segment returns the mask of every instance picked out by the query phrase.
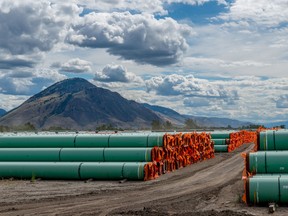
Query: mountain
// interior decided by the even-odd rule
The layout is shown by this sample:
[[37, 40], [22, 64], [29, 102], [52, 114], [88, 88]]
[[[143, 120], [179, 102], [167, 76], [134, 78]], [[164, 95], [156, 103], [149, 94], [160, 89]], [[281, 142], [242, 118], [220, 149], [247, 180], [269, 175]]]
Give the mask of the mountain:
[[284, 128], [288, 128], [288, 121], [280, 121], [282, 122], [277, 122], [265, 123], [264, 126], [268, 128], [270, 128], [283, 125], [286, 127]]
[[160, 117], [166, 121], [170, 121], [172, 124], [176, 125], [181, 126], [185, 125], [185, 121], [188, 119], [192, 119], [198, 126], [203, 127], [226, 127], [229, 125], [233, 128], [238, 128], [243, 126], [247, 126], [252, 124], [254, 123], [249, 122], [245, 122], [227, 118], [209, 117], [202, 117], [187, 115], [183, 115], [171, 109], [165, 107], [159, 106], [155, 106], [147, 104], [142, 104], [146, 107], [158, 114], [159, 116]]
[[172, 109], [160, 106], [152, 105], [146, 104], [148, 103], [143, 103], [144, 106], [149, 109], [153, 111], [161, 118], [165, 121], [170, 121], [173, 125], [184, 126], [185, 120], [188, 119], [184, 116], [180, 114]]
[[123, 98], [120, 94], [101, 88], [97, 87], [86, 80], [81, 78], [74, 78], [59, 82], [51, 86], [30, 98], [21, 105], [0, 118], [0, 125], [11, 126], [23, 125], [29, 123], [34, 125], [38, 129], [47, 129], [51, 127], [60, 127], [69, 129], [84, 130], [94, 130], [98, 126], [111, 124], [118, 127], [125, 128], [133, 128], [150, 127], [153, 120], [157, 120], [161, 121], [160, 117], [152, 111], [137, 102]]
[[0, 108], [0, 116], [3, 116], [6, 112], [6, 110]]
[[196, 124], [202, 127], [219, 127], [219, 128], [223, 127], [227, 127], [229, 126], [233, 128], [237, 128], [250, 125], [254, 124], [250, 122], [246, 122], [233, 119], [226, 118], [212, 117], [200, 117], [185, 115], [186, 117], [191, 119], [195, 121]]

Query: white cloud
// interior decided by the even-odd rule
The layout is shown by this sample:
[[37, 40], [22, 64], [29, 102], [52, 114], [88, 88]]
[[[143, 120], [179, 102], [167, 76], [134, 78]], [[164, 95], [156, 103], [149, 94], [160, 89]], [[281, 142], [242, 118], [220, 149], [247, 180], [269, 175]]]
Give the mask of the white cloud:
[[144, 81], [139, 77], [132, 73], [127, 71], [127, 70], [124, 66], [120, 65], [111, 65], [109, 64], [105, 66], [102, 71], [96, 72], [94, 79], [95, 81], [110, 82], [121, 82], [125, 83], [134, 82], [142, 83]]
[[156, 94], [169, 96], [170, 95], [182, 95], [186, 97], [200, 97], [213, 98], [222, 99], [226, 101], [230, 98], [234, 100], [238, 100], [238, 95], [237, 91], [229, 91], [225, 89], [224, 85], [215, 84], [212, 82], [207, 81], [209, 80], [195, 78], [191, 75], [189, 76], [185, 76], [174, 74], [162, 77], [153, 77], [145, 82], [148, 92], [155, 91]]
[[[288, 50], [288, 42], [287, 38], [288, 28], [273, 29], [262, 32], [258, 31], [258, 29], [250, 27], [233, 27], [222, 25], [204, 25], [200, 26], [194, 26], [193, 30], [197, 31], [197, 35], [189, 40], [191, 46], [184, 58], [181, 65], [184, 70], [197, 72], [200, 75], [232, 75], [237, 76], [242, 75], [271, 76], [271, 71], [273, 71], [273, 76], [281, 77], [285, 76], [288, 65], [288, 58], [287, 54]], [[250, 31], [243, 32], [245, 29]]]
[[210, 98], [210, 100], [206, 98], [194, 97], [192, 98], [186, 98], [183, 100], [183, 104], [188, 107], [205, 107], [210, 106], [211, 102], [212, 102]]
[[19, 70], [9, 71], [0, 75], [0, 94], [15, 95], [32, 95], [37, 93], [42, 90], [44, 86], [48, 87], [56, 82], [64, 79], [68, 77], [65, 76], [60, 74], [55, 70], [45, 69], [37, 68], [39, 69], [33, 69], [36, 70], [32, 73], [31, 71], [23, 71]]
[[227, 5], [227, 2], [224, 0], [164, 0], [162, 1], [169, 3], [167, 4], [178, 3], [193, 5], [202, 5], [206, 3], [215, 1], [216, 2], [219, 4], [222, 4]]
[[0, 78], [0, 87], [1, 85], [0, 93], [5, 94], [25, 95], [27, 95], [31, 94], [30, 89], [30, 88], [33, 84], [31, 80], [32, 79], [23, 79], [25, 78], [19, 79], [19, 77], [10, 77], [9, 74], [1, 77]]
[[[4, 109], [4, 110], [8, 111], [18, 106], [23, 103], [23, 102], [29, 98], [29, 96], [22, 96], [10, 94], [4, 94], [0, 93], [1, 101], [0, 108]], [[1, 86], [0, 88], [1, 90]]]
[[[149, 80], [148, 87], [152, 86], [153, 90], [149, 92], [150, 97], [145, 97], [145, 103], [146, 102], [158, 105], [162, 105], [172, 108], [181, 113], [199, 116], [204, 116], [225, 117], [258, 123], [273, 121], [280, 121], [287, 118], [286, 106], [288, 100], [286, 95], [283, 95], [283, 91], [288, 89], [288, 78], [274, 78], [251, 76], [221, 77], [205, 78], [199, 79], [193, 78], [199, 82], [198, 89], [198, 93], [196, 87], [194, 92], [188, 86], [188, 82], [189, 78], [182, 76], [178, 77], [174, 75], [170, 75], [170, 79], [159, 77], [156, 79]], [[188, 89], [194, 94], [192, 96], [187, 93]], [[180, 88], [175, 88], [175, 86], [183, 86]], [[212, 94], [207, 90], [211, 89]], [[206, 96], [200, 93], [205, 92]], [[152, 95], [154, 91], [157, 95]], [[211, 95], [219, 95], [218, 97]]]
[[288, 108], [288, 95], [286, 94], [287, 95], [282, 95], [279, 97], [280, 98], [276, 100], [276, 107], [279, 108]]
[[62, 64], [57, 62], [57, 63], [52, 64], [52, 67], [59, 68], [60, 71], [63, 72], [74, 73], [78, 73], [91, 72], [92, 68], [91, 67], [92, 63], [85, 60], [80, 59], [78, 58], [73, 58], [75, 59], [70, 59], [70, 60]]
[[278, 26], [284, 23], [288, 23], [288, 4], [287, 0], [272, 0], [274, 1], [268, 0], [235, 0], [231, 5], [228, 13], [224, 13], [219, 17], [225, 20], [232, 20], [230, 21], [237, 20], [235, 21], [241, 20], [245, 20], [253, 24], [255, 23], [261, 25], [269, 27]]
[[4, 55], [0, 60], [0, 69], [5, 69], [5, 70], [9, 69], [18, 68], [33, 68], [35, 66], [36, 62], [33, 60], [28, 58], [15, 56], [8, 55], [7, 54], [5, 58]]
[[60, 41], [62, 32], [66, 30], [72, 19], [79, 11], [76, 5], [51, 4], [47, 1], [13, 1], [5, 0], [0, 2], [0, 32], [1, 36], [0, 41], [0, 49], [11, 54], [28, 54], [40, 51], [48, 51], [52, 49], [55, 43]]
[[139, 0], [105, 0], [107, 1], [99, 0], [73, 0], [73, 2], [83, 6], [87, 8], [92, 9], [98, 11], [105, 12], [122, 11], [120, 12], [127, 11], [135, 11], [139, 13], [147, 13], [154, 14], [167, 15], [168, 11], [165, 8], [165, 6], [173, 3], [177, 3], [193, 5], [200, 5], [213, 1], [217, 2], [218, 4], [222, 4], [227, 5], [227, 2], [224, 0], [145, 0], [147, 1]]
[[113, 13], [91, 13], [79, 18], [78, 22], [73, 27], [73, 32], [67, 37], [67, 41], [72, 44], [84, 47], [97, 48], [107, 48], [109, 53], [120, 57], [127, 60], [133, 60], [141, 64], [164, 65], [170, 65], [178, 62], [188, 47], [186, 40], [186, 37], [191, 36], [193, 33], [192, 28], [187, 25], [178, 23], [174, 20], [170, 18], [161, 19], [159, 20], [155, 19], [153, 15], [143, 14], [137, 14], [133, 15], [128, 12], [123, 13], [115, 12]]
[[106, 1], [100, 0], [75, 0], [73, 1], [86, 7], [92, 9], [99, 11], [105, 12], [120, 11], [127, 11], [131, 10], [139, 12], [150, 13], [165, 14], [167, 13], [165, 9], [163, 8], [163, 4], [162, 0], [145, 0], [147, 1], [139, 0], [105, 0]]

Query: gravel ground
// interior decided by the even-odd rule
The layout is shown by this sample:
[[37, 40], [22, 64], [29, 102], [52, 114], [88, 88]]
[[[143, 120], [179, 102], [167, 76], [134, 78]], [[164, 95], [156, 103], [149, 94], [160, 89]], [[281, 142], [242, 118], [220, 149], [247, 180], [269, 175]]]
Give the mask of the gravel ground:
[[[241, 153], [252, 149], [252, 145], [244, 145], [232, 153], [217, 153], [215, 158], [194, 164], [170, 173], [161, 176], [155, 180], [145, 182], [139, 181], [127, 181], [121, 183], [117, 181], [92, 181], [88, 182], [78, 181], [42, 181], [4, 180], [0, 181], [0, 215], [75, 215], [124, 215], [128, 216], [137, 215], [176, 215], [218, 216], [263, 215], [268, 214], [268, 207], [248, 207], [241, 200], [244, 189], [241, 175], [244, 165], [243, 159]], [[288, 207], [279, 207], [273, 215], [288, 215]]]

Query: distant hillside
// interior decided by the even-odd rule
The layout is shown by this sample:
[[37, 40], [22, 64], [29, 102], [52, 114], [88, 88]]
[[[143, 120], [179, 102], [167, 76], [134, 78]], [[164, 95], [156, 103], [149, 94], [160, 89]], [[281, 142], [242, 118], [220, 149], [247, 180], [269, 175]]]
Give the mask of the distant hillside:
[[184, 125], [186, 118], [186, 117], [171, 109], [164, 107], [160, 106], [150, 105], [146, 103], [142, 104], [147, 108], [153, 111], [158, 115], [164, 120], [166, 121], [170, 121], [173, 125], [184, 126]]
[[0, 109], [0, 116], [3, 116], [6, 112], [6, 110], [2, 109]]
[[55, 84], [35, 95], [29, 99], [17, 108], [11, 111], [4, 116], [0, 118], [0, 125], [11, 126], [23, 125], [29, 123], [33, 124], [38, 129], [47, 129], [51, 127], [60, 127], [70, 129], [85, 130], [90, 129], [95, 130], [96, 127], [105, 124], [111, 124], [114, 126], [125, 128], [133, 128], [150, 127], [153, 120], [161, 120], [159, 116], [139, 103], [123, 98], [120, 94], [101, 88], [97, 87], [84, 79], [78, 78], [73, 78], [62, 81]]
[[142, 104], [146, 107], [150, 109], [156, 113], [162, 118], [169, 121], [175, 125], [177, 125], [181, 126], [185, 125], [185, 120], [188, 119], [192, 119], [198, 126], [203, 127], [226, 127], [230, 125], [233, 128], [237, 128], [253, 124], [253, 123], [249, 122], [245, 122], [227, 118], [209, 117], [200, 117], [188, 115], [183, 115], [171, 109], [165, 107], [159, 106], [155, 106], [147, 104]]
[[195, 121], [196, 124], [202, 127], [226, 127], [230, 126], [233, 128], [237, 128], [250, 125], [254, 124], [250, 122], [245, 122], [237, 120], [227, 118], [211, 117], [200, 117], [185, 115], [188, 118], [190, 118]]
[[282, 121], [280, 122], [276, 122], [268, 123], [264, 124], [265, 127], [270, 128], [278, 126], [284, 125], [287, 130], [288, 128], [288, 121]]

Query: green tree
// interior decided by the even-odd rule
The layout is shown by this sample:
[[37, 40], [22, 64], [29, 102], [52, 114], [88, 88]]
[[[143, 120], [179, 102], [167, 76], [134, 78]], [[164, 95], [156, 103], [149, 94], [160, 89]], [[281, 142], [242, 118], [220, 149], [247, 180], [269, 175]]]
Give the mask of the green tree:
[[10, 131], [10, 128], [6, 126], [0, 125], [0, 132], [6, 132]]
[[15, 129], [17, 131], [35, 131], [36, 129], [34, 125], [32, 123], [28, 122], [23, 125], [18, 126], [12, 129]]
[[185, 122], [185, 129], [191, 129], [198, 128], [197, 124], [193, 121], [195, 120], [193, 120], [189, 118], [190, 119], [186, 119]]
[[160, 121], [158, 120], [153, 120], [151, 124], [152, 128], [152, 130], [158, 130], [162, 128], [161, 125]]
[[172, 129], [172, 127], [173, 127], [171, 122], [167, 120], [165, 123], [164, 128], [167, 129]]

